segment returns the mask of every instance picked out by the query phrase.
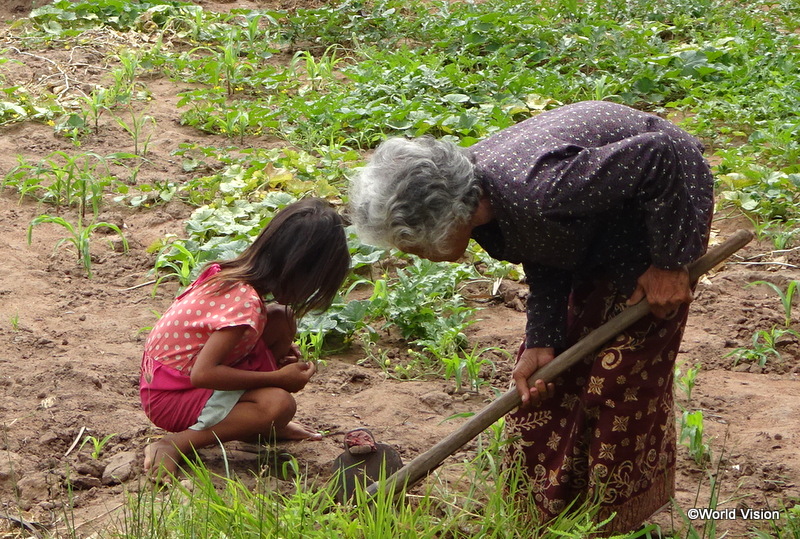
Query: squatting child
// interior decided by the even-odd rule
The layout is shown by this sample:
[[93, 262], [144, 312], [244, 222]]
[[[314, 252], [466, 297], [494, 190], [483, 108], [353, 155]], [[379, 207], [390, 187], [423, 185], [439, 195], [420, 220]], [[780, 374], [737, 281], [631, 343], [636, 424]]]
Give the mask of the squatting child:
[[[292, 204], [279, 211], [250, 247], [234, 260], [211, 263], [192, 285], [178, 297], [152, 330], [146, 340], [141, 369], [140, 393], [143, 410], [155, 425], [171, 432], [145, 449], [144, 469], [150, 474], [175, 473], [182, 455], [212, 444], [234, 440], [252, 442], [273, 439], [320, 439], [320, 435], [292, 421], [297, 406], [292, 394], [302, 389], [315, 372], [315, 364], [303, 361], [293, 340], [296, 332], [296, 318], [310, 311], [327, 309], [349, 270], [350, 260], [342, 219], [325, 200], [310, 198]], [[264, 299], [270, 295], [275, 301], [265, 305]]]

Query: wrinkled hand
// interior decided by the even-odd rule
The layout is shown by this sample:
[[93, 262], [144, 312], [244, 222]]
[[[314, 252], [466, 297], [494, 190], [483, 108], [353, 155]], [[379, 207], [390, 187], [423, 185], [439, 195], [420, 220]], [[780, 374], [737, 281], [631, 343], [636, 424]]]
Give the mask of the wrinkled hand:
[[284, 366], [277, 371], [280, 380], [274, 385], [292, 393], [302, 390], [316, 372], [316, 366], [313, 362], [298, 361]]
[[553, 383], [546, 383], [542, 380], [536, 380], [532, 388], [528, 386], [528, 378], [537, 370], [552, 360], [555, 355], [554, 348], [526, 348], [521, 350], [517, 358], [517, 362], [512, 372], [512, 377], [522, 401], [521, 408], [531, 405], [538, 406], [546, 399], [555, 394], [555, 388]]
[[688, 271], [684, 268], [677, 270], [666, 270], [650, 266], [638, 279], [636, 289], [628, 300], [626, 305], [633, 305], [645, 298], [648, 300], [652, 313], [659, 318], [667, 318], [683, 304], [692, 303], [693, 295]]

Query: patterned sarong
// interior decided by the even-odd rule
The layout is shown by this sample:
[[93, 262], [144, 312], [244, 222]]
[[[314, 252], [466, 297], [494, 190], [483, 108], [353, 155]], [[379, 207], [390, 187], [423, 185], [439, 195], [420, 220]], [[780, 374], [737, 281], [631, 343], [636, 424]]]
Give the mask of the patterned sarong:
[[[688, 314], [688, 305], [684, 306], [668, 320], [647, 316], [555, 380], [556, 395], [537, 408], [507, 415], [508, 436], [513, 440], [506, 458], [509, 463], [520, 458], [531, 482], [527, 486], [536, 506], [545, 520], [555, 517], [573, 501], [600, 499], [601, 505], [598, 521], [616, 512], [616, 516], [603, 530], [625, 532], [633, 529], [669, 501], [674, 492], [674, 473], [676, 438], [673, 408], [673, 369]], [[587, 283], [574, 288], [570, 301], [567, 345], [571, 345], [625, 308], [625, 298], [606, 282], [599, 285]]]

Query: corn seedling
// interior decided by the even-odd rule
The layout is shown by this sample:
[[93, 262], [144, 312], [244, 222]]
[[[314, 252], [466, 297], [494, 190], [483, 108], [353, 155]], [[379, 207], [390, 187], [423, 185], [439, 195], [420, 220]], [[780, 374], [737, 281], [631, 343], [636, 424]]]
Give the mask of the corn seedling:
[[[71, 155], [63, 151], [55, 151], [36, 164], [29, 163], [22, 157], [18, 157], [19, 164], [6, 175], [2, 185], [17, 188], [21, 198], [28, 196], [40, 201], [54, 204], [57, 210], [63, 206], [80, 206], [83, 214], [87, 203], [97, 212], [105, 189], [112, 181], [105, 160], [102, 156], [90, 152]], [[105, 170], [98, 174], [98, 168], [101, 164]]]
[[96, 460], [97, 460], [108, 443], [117, 434], [113, 433], [101, 438], [89, 435], [86, 436], [79, 447], [80, 451], [88, 442], [92, 447], [91, 457]]
[[104, 111], [108, 110], [109, 102], [109, 90], [99, 86], [94, 88], [88, 96], [82, 96], [82, 100], [88, 109], [86, 118], [92, 122], [95, 134], [99, 132], [99, 121], [100, 117]]
[[[134, 146], [134, 154], [140, 157], [145, 157], [147, 153], [151, 137], [156, 126], [156, 122], [154, 118], [143, 113], [138, 114], [130, 107], [131, 122], [127, 123], [120, 117], [115, 117], [116, 122], [132, 137]], [[153, 129], [145, 135], [144, 128], [147, 123], [150, 123]]]
[[222, 128], [223, 131], [226, 136], [233, 138], [238, 136], [240, 145], [244, 145], [244, 137], [247, 133], [250, 123], [250, 117], [247, 110], [230, 109], [224, 112], [224, 124]]
[[20, 320], [19, 315], [20, 314], [16, 313], [10, 317], [10, 322], [11, 326], [14, 331], [18, 331], [20, 326]]
[[485, 367], [490, 368], [494, 373], [494, 365], [488, 358], [481, 358], [482, 355], [491, 350], [500, 350], [494, 347], [490, 347], [479, 350], [475, 348], [470, 352], [464, 351], [455, 353], [454, 355], [440, 358], [445, 368], [445, 379], [454, 378], [456, 387], [456, 391], [460, 391], [465, 377], [469, 390], [476, 392], [487, 382], [481, 377], [481, 370]]
[[769, 287], [778, 295], [783, 309], [784, 321], [784, 326], [787, 328], [791, 326], [792, 320], [793, 298], [797, 288], [799, 281], [795, 280], [789, 282], [785, 292], [777, 285], [767, 281], [760, 280], [749, 283], [747, 286], [765, 285]]
[[703, 414], [701, 410], [690, 411], [683, 411], [681, 418], [679, 441], [688, 448], [690, 456], [698, 465], [702, 465], [711, 458], [711, 453], [709, 444], [704, 441], [704, 435]]
[[337, 56], [338, 45], [332, 45], [327, 48], [323, 54], [318, 60], [308, 51], [298, 51], [292, 59], [291, 68], [296, 71], [298, 64], [302, 63], [308, 83], [310, 89], [314, 91], [321, 91], [327, 83], [335, 80], [334, 77], [337, 66], [345, 59]]
[[[245, 16], [246, 24], [241, 35], [248, 44], [248, 48], [252, 49], [258, 46], [259, 42], [265, 39], [265, 33], [261, 31], [260, 26], [261, 19], [266, 17], [261, 13], [251, 13], [246, 15]], [[273, 18], [269, 17], [269, 22], [274, 25], [276, 22]]]
[[701, 368], [701, 364], [697, 364], [687, 370], [686, 374], [682, 374], [681, 368], [682, 364], [680, 365], [676, 365], [675, 370], [675, 380], [676, 384], [683, 392], [686, 397], [687, 401], [691, 402], [693, 388], [695, 387], [697, 375]]
[[136, 78], [140, 63], [139, 58], [136, 53], [132, 53], [128, 51], [124, 51], [119, 55], [120, 67], [112, 71], [113, 84], [108, 90], [108, 99], [110, 103], [129, 103], [135, 93]]
[[79, 261], [81, 262], [89, 278], [92, 278], [91, 267], [91, 263], [90, 240], [93, 233], [100, 228], [108, 228], [117, 234], [121, 239], [124, 252], [128, 252], [128, 243], [118, 226], [107, 222], [94, 222], [88, 225], [84, 225], [80, 214], [76, 223], [72, 223], [61, 217], [46, 215], [42, 215], [32, 220], [28, 228], [27, 235], [27, 243], [31, 245], [33, 228], [41, 224], [48, 223], [55, 224], [61, 226], [68, 232], [68, 236], [59, 240], [54, 248], [55, 251], [66, 242], [72, 243], [76, 249]]
[[723, 357], [734, 357], [733, 367], [741, 361], [753, 362], [757, 363], [760, 367], [764, 367], [770, 357], [781, 358], [780, 350], [778, 350], [779, 342], [783, 337], [788, 336], [795, 338], [800, 338], [800, 336], [795, 330], [774, 326], [769, 330], [760, 330], [755, 332], [752, 338], [752, 343], [751, 347], [740, 347], [735, 349]]
[[248, 63], [240, 60], [242, 50], [241, 45], [241, 31], [237, 28], [231, 32], [221, 52], [220, 61], [222, 65], [228, 98], [233, 95], [241, 81], [245, 76], [245, 73], [253, 71], [252, 66]]

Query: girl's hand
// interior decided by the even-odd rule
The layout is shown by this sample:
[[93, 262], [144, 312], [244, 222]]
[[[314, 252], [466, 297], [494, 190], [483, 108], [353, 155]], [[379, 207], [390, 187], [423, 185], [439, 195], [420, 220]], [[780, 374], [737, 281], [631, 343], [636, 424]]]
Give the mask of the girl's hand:
[[531, 388], [528, 384], [528, 378], [537, 370], [552, 360], [555, 355], [554, 348], [526, 348], [522, 347], [518, 355], [516, 364], [512, 372], [512, 377], [522, 401], [521, 406], [523, 408], [530, 405], [537, 406], [544, 400], [554, 395], [555, 388], [553, 383], [546, 383], [542, 380], [537, 380]]
[[659, 318], [667, 318], [683, 304], [692, 303], [693, 295], [688, 271], [684, 268], [677, 270], [666, 270], [650, 266], [638, 279], [636, 288], [626, 305], [632, 305], [638, 303], [644, 298], [648, 300], [652, 313]]
[[278, 375], [278, 380], [274, 385], [292, 393], [302, 390], [316, 371], [316, 366], [313, 362], [297, 361], [281, 367], [275, 374]]
[[299, 347], [296, 343], [292, 342], [290, 346], [290, 349], [286, 356], [277, 360], [278, 367], [282, 367], [294, 363], [296, 363], [302, 359], [302, 355], [301, 351]]

